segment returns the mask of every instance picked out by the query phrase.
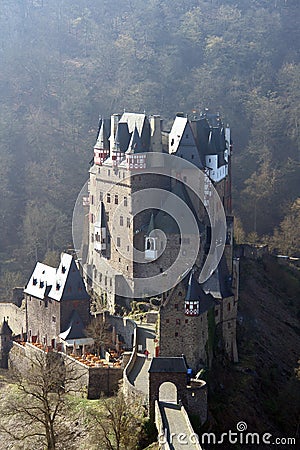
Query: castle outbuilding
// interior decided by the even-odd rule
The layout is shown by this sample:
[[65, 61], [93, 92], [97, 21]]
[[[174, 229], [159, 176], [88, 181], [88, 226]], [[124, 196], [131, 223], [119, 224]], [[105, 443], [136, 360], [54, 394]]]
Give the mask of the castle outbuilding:
[[62, 253], [59, 266], [56, 268], [38, 262], [24, 290], [26, 305], [26, 333], [28, 342], [39, 342], [46, 346], [54, 348], [64, 349], [78, 345], [91, 344], [90, 339], [85, 336], [84, 329], [88, 324], [90, 320], [90, 297], [87, 292], [86, 288], [78, 268], [72, 256], [66, 253]]

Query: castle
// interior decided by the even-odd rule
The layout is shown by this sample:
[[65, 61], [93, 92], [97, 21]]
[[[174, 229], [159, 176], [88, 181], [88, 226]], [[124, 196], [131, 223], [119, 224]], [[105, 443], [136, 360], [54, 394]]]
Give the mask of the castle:
[[[224, 127], [219, 115], [206, 113], [189, 117], [178, 113], [170, 130], [164, 132], [161, 117], [126, 112], [101, 120], [88, 183], [88, 197], [83, 195], [83, 236], [80, 256], [84, 279], [77, 264], [71, 255], [63, 253], [58, 267], [54, 268], [38, 262], [24, 290], [24, 300], [17, 289], [15, 304], [10, 305], [12, 329], [5, 319], [0, 329], [0, 366], [6, 368], [11, 364], [23, 368], [24, 358], [33, 351], [56, 352], [67, 365], [71, 361], [80, 373], [80, 384], [75, 388], [91, 399], [98, 398], [102, 391], [111, 396], [116, 390], [122, 377], [124, 395], [140, 396], [148, 410], [149, 415], [160, 431], [162, 424], [163, 393], [164, 385], [172, 383], [176, 392], [173, 398], [167, 397], [183, 413], [197, 415], [203, 425], [207, 418], [207, 386], [201, 375], [201, 369], [211, 366], [216, 345], [235, 363], [238, 359], [236, 340], [236, 327], [239, 280], [239, 261], [233, 257], [233, 219], [231, 207], [231, 155], [232, 147], [229, 127]], [[109, 322], [112, 333], [112, 341], [117, 350], [122, 344], [122, 361], [112, 362], [108, 351], [106, 363], [95, 355], [92, 361], [87, 358], [86, 350], [93, 346], [93, 339], [86, 336], [86, 327], [92, 321], [90, 295], [101, 300], [101, 306], [106, 312], [102, 320]], [[155, 332], [153, 326], [137, 325], [132, 319], [112, 315], [120, 308], [130, 310], [132, 301], [148, 301], [154, 297], [159, 309]], [[148, 338], [151, 342], [151, 361], [142, 352]], [[8, 306], [4, 304], [2, 310], [8, 315]], [[20, 337], [13, 342], [12, 334]]]
[[[215, 336], [219, 336], [225, 351], [231, 360], [237, 361], [236, 330], [239, 273], [238, 262], [233, 257], [233, 220], [231, 206], [231, 153], [232, 147], [229, 127], [224, 127], [219, 114], [195, 114], [190, 118], [178, 113], [169, 132], [163, 130], [161, 117], [126, 112], [112, 115], [111, 120], [101, 119], [88, 184], [89, 198], [85, 202], [87, 221], [82, 249], [82, 260], [86, 280], [95, 294], [102, 298], [103, 305], [113, 313], [117, 305], [130, 306], [131, 299], [145, 299], [155, 296], [160, 299], [159, 330], [156, 346], [156, 356], [178, 357], [184, 354], [189, 366], [195, 371], [211, 363]], [[203, 282], [199, 282], [201, 270], [207, 260], [212, 240], [212, 225], [206, 211], [213, 187], [217, 192], [226, 214], [226, 233], [223, 255], [214, 273]], [[176, 220], [163, 208], [174, 201], [175, 194], [180, 216], [184, 204], [194, 214], [198, 232], [188, 231], [182, 236]], [[140, 210], [136, 207], [136, 195], [150, 189], [160, 189], [161, 207], [149, 205]], [[190, 166], [204, 173], [199, 189], [204, 199], [204, 204], [186, 184], [192, 176]], [[172, 155], [191, 165], [179, 171], [177, 166], [168, 166], [164, 155]], [[174, 284], [167, 282], [172, 278], [174, 264], [179, 253], [184, 269]], [[165, 291], [155, 294], [155, 282], [165, 276]], [[149, 156], [157, 170], [148, 171]], [[201, 237], [199, 248], [195, 251], [197, 234]], [[195, 263], [189, 266], [191, 255]], [[184, 224], [185, 217], [180, 217]]]

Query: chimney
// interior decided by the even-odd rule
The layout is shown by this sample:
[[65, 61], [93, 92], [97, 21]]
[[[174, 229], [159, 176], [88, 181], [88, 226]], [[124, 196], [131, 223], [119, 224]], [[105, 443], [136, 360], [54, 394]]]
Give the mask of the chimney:
[[121, 117], [121, 114], [116, 113], [111, 116], [111, 125], [110, 144], [110, 150], [111, 152], [114, 148], [115, 142], [115, 137], [117, 129], [118, 124]]

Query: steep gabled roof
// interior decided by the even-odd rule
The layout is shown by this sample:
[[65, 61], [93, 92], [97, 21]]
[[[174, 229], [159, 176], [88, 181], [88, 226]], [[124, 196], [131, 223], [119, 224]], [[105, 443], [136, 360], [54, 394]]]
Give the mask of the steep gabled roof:
[[127, 123], [128, 127], [129, 133], [132, 133], [136, 127], [140, 137], [142, 134], [143, 130], [147, 117], [145, 114], [135, 113], [125, 112], [121, 117], [119, 123]]
[[136, 127], [135, 127], [130, 140], [128, 147], [126, 151], [126, 154], [133, 154], [143, 152], [144, 150], [142, 147], [142, 143], [140, 138]]
[[40, 299], [48, 297], [57, 301], [61, 301], [65, 299], [85, 299], [90, 298], [88, 294], [81, 276], [76, 264], [72, 256], [62, 252], [60, 264], [57, 269], [38, 262], [24, 290], [24, 293]]
[[49, 291], [49, 287], [51, 288], [55, 284], [56, 274], [56, 269], [43, 263], [37, 262], [34, 270], [26, 286], [25, 285], [24, 293], [25, 293], [40, 299], [44, 299]]
[[[147, 117], [145, 114], [124, 112], [118, 124], [127, 123], [129, 133], [132, 134], [135, 128], [137, 129], [138, 135], [140, 139], [143, 151], [148, 151], [150, 143], [150, 125]], [[127, 149], [128, 147], [129, 141], [127, 144]]]

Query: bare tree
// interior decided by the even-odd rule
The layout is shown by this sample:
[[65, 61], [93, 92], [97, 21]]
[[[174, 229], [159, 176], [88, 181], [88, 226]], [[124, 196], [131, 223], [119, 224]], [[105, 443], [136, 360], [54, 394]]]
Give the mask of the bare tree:
[[71, 441], [76, 435], [74, 428], [70, 433], [66, 425], [62, 431], [61, 423], [65, 423], [68, 407], [68, 394], [76, 389], [76, 383], [83, 376], [72, 363], [65, 364], [63, 357], [57, 353], [45, 353], [41, 351], [33, 351], [31, 355], [25, 355], [21, 370], [13, 367], [13, 380], [16, 387], [8, 398], [4, 409], [1, 414], [0, 425], [0, 430], [10, 436], [13, 440], [22, 442], [22, 448], [37, 448], [39, 444], [43, 449], [54, 450], [65, 447], [63, 443], [67, 437], [69, 443], [68, 448], [72, 448]]
[[99, 354], [101, 354], [102, 350], [106, 348], [112, 344], [110, 326], [104, 319], [102, 315], [98, 315], [97, 317], [93, 319], [86, 329], [86, 335], [94, 339], [94, 345], [95, 351]]
[[140, 401], [133, 398], [125, 398], [123, 392], [119, 391], [118, 395], [112, 398], [101, 399], [99, 402], [99, 408], [95, 409], [91, 412], [91, 419], [94, 424], [93, 430], [99, 444], [97, 448], [103, 450], [132, 450], [136, 448], [141, 431], [144, 419], [144, 410]]

